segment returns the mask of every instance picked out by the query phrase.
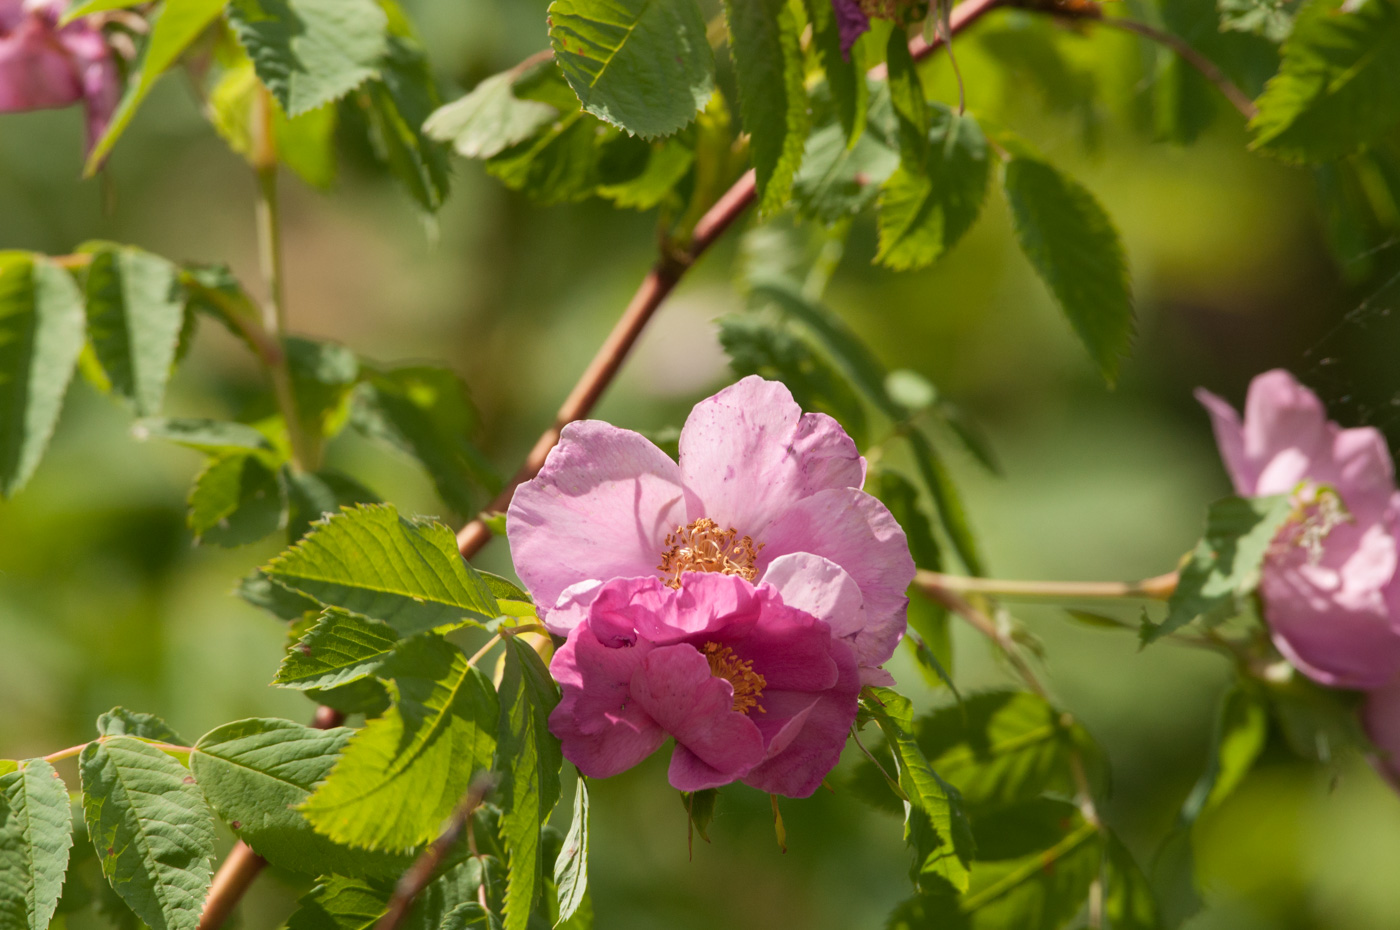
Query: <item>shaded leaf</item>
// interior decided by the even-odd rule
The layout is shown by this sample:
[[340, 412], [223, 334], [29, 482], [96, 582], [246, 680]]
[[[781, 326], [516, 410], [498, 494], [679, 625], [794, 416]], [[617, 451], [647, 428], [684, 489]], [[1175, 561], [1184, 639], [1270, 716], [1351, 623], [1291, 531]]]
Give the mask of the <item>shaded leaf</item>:
[[557, 892], [559, 907], [558, 922], [564, 922], [570, 920], [583, 902], [587, 893], [588, 869], [589, 800], [587, 782], [580, 773], [576, 784], [573, 813], [569, 829], [554, 865], [554, 882]]
[[119, 736], [126, 735], [171, 744], [177, 746], [187, 746], [187, 742], [161, 718], [151, 714], [135, 712], [119, 706], [99, 716], [96, 727], [99, 736]]
[[1162, 925], [1151, 885], [1132, 855], [1116, 836], [1107, 835], [1104, 875], [1104, 913], [1107, 930], [1160, 930]]
[[794, 176], [800, 164], [808, 132], [808, 107], [797, 18], [787, 0], [725, 0], [724, 6], [730, 37], [730, 54], [734, 64], [744, 131], [749, 132], [761, 212], [768, 213], [780, 208], [788, 198]]
[[345, 506], [380, 503], [378, 496], [353, 479], [332, 470], [324, 470], [314, 473], [300, 472], [284, 469], [283, 476], [287, 487], [288, 505], [288, 539], [294, 542], [308, 532], [314, 522], [336, 514]]
[[391, 21], [387, 55], [380, 61], [380, 78], [366, 85], [365, 94], [369, 104], [368, 115], [376, 150], [396, 178], [424, 210], [433, 212], [440, 208], [449, 191], [450, 179], [446, 147], [425, 132], [424, 123], [440, 105], [441, 100], [420, 41], [396, 7]]
[[1217, 806], [1239, 786], [1264, 748], [1268, 732], [1268, 714], [1266, 704], [1254, 690], [1238, 685], [1225, 694], [1217, 719], [1206, 768], [1182, 807], [1178, 826], [1185, 827], [1195, 822], [1201, 815]]
[[259, 570], [255, 570], [239, 582], [235, 589], [236, 594], [251, 605], [264, 609], [280, 619], [293, 621], [302, 619], [308, 612], [319, 612], [322, 608], [319, 602], [287, 588], [272, 581]]
[[184, 766], [156, 748], [133, 737], [118, 737], [87, 745], [79, 759], [87, 827], [111, 887], [151, 930], [195, 930], [212, 875], [215, 835], [208, 809]]
[[240, 452], [213, 455], [197, 476], [188, 497], [187, 521], [197, 540], [227, 547], [235, 547], [259, 541], [283, 526], [284, 511], [283, 488], [276, 473], [266, 465], [262, 456]]
[[43, 258], [20, 252], [0, 252], [0, 409], [7, 411], [0, 419], [0, 495], [8, 497], [18, 492], [33, 474], [54, 430], [68, 385], [83, 347], [83, 306], [81, 294], [68, 272]]
[[130, 401], [139, 416], [152, 416], [159, 411], [175, 360], [177, 346], [185, 318], [185, 295], [179, 279], [179, 269], [168, 260], [139, 249], [102, 244], [96, 247], [86, 276], [86, 306], [89, 338], [113, 390]]
[[0, 926], [17, 930], [46, 930], [57, 908], [72, 845], [70, 804], [66, 787], [52, 765], [40, 758], [19, 763], [0, 763], [0, 850]]
[[1109, 385], [1115, 382], [1123, 358], [1129, 352], [1134, 332], [1134, 307], [1123, 248], [1113, 224], [1091, 193], [1044, 162], [1017, 156], [1006, 165], [1004, 183], [1018, 241], [1037, 273], [1043, 278]]
[[709, 98], [714, 86], [714, 64], [702, 15], [694, 0], [556, 0], [549, 6], [550, 40], [560, 69], [587, 112], [645, 138], [669, 135], [690, 123]]
[[869, 105], [869, 93], [864, 74], [857, 69], [850, 56], [842, 51], [840, 31], [833, 5], [827, 0], [804, 0], [804, 7], [813, 29], [813, 39], [842, 130], [843, 147], [853, 147], [863, 134]]
[[[139, 440], [158, 439], [171, 442], [211, 454], [234, 452], [274, 453], [274, 447], [267, 436], [252, 426], [242, 423], [199, 418], [145, 418], [133, 424], [132, 433]], [[269, 462], [275, 461], [275, 457], [268, 457]]]

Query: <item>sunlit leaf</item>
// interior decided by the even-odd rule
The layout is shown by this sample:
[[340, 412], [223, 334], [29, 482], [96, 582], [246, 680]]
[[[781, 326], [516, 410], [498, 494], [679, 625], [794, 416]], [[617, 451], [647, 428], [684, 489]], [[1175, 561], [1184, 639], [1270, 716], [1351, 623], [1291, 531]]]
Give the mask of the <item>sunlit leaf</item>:
[[53, 766], [41, 759], [0, 765], [0, 851], [0, 925], [10, 930], [46, 930], [57, 908], [72, 845], [70, 804], [66, 787]]

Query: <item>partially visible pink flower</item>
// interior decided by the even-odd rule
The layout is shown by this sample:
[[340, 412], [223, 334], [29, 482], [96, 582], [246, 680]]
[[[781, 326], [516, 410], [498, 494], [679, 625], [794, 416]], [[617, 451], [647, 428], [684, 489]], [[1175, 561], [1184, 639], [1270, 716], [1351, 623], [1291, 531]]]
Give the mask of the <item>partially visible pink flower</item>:
[[83, 101], [87, 114], [87, 142], [89, 151], [102, 136], [118, 103], [121, 91], [115, 59], [100, 31], [81, 19], [59, 29], [57, 22], [67, 4], [62, 0], [0, 0], [0, 113], [65, 107]]
[[831, 0], [840, 36], [841, 51], [848, 61], [851, 49], [862, 34], [870, 29], [869, 17], [859, 0]]
[[602, 585], [552, 661], [550, 670], [561, 686], [562, 699], [550, 716], [550, 730], [561, 740], [563, 754], [589, 777], [608, 777], [639, 764], [669, 737], [676, 739], [669, 770], [669, 783], [687, 793], [739, 781], [763, 791], [793, 797], [810, 796], [837, 762], [856, 714], [860, 680], [852, 651], [827, 624], [787, 604], [772, 586], [755, 586], [738, 577], [711, 573], [686, 575], [680, 588], [668, 587], [659, 577], [615, 580]]
[[1396, 491], [1391, 457], [1382, 435], [1373, 428], [1344, 429], [1329, 421], [1319, 399], [1284, 370], [1274, 370], [1256, 377], [1249, 388], [1243, 424], [1228, 403], [1202, 389], [1196, 394], [1212, 418], [1218, 445], [1237, 492], [1243, 497], [1292, 494], [1301, 514], [1281, 530], [1265, 560], [1260, 587], [1267, 621], [1278, 649], [1304, 674], [1324, 685], [1368, 690], [1386, 685], [1400, 670], [1400, 577], [1397, 573], [1397, 532], [1400, 528], [1400, 496]]
[[866, 463], [836, 420], [822, 414], [804, 414], [784, 385], [750, 376], [696, 405], [681, 431], [679, 465], [640, 434], [592, 420], [568, 424], [537, 478], [519, 487], [509, 508], [507, 530], [516, 569], [540, 608], [542, 620], [557, 635], [567, 635], [587, 618], [604, 585], [614, 579], [651, 579], [684, 589], [696, 572], [736, 576], [746, 584], [773, 587], [785, 602], [829, 624], [835, 636], [851, 647], [866, 682], [890, 683], [889, 676], [877, 667], [891, 657], [906, 627], [907, 590], [915, 571], [903, 530], [880, 502], [862, 490]]

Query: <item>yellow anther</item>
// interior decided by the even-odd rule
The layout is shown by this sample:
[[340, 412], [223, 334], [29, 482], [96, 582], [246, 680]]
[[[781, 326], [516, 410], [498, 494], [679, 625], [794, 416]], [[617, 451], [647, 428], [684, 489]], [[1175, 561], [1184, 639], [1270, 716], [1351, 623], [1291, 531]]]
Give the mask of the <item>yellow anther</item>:
[[701, 648], [701, 652], [706, 656], [712, 676], [725, 679], [733, 686], [734, 692], [732, 709], [745, 715], [755, 708], [761, 713], [767, 713], [758, 702], [767, 683], [765, 677], [753, 670], [751, 661], [739, 659], [730, 647], [707, 641]]
[[662, 572], [666, 584], [677, 589], [681, 586], [681, 575], [686, 572], [717, 572], [730, 575], [737, 575], [751, 582], [757, 578], [756, 559], [762, 544], [755, 545], [750, 535], [739, 538], [736, 528], [722, 529], [710, 518], [701, 518], [686, 526], [678, 526], [675, 532], [667, 535], [658, 570]]

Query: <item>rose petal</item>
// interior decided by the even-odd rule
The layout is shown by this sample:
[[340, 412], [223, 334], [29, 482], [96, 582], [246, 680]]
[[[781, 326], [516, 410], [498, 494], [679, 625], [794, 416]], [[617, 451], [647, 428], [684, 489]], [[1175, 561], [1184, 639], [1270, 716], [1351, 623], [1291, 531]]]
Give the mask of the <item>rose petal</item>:
[[652, 647], [644, 641], [633, 647], [607, 648], [584, 626], [576, 627], [552, 659], [550, 671], [561, 686], [561, 699], [549, 717], [549, 729], [561, 742], [562, 753], [587, 776], [602, 778], [617, 774], [640, 763], [665, 741], [666, 733], [630, 696], [630, 682]]
[[581, 421], [567, 425], [539, 475], [517, 489], [508, 512], [507, 530], [516, 570], [539, 605], [554, 605], [566, 587], [583, 580], [656, 575], [665, 536], [686, 521], [677, 465], [659, 449], [639, 434], [596, 421]]
[[787, 387], [752, 375], [698, 404], [687, 419], [680, 436], [680, 470], [685, 488], [689, 521], [706, 517], [760, 541], [768, 525], [793, 504], [818, 491], [833, 487], [855, 487], [864, 482], [864, 463], [851, 440], [831, 418], [816, 414], [803, 415]]
[[1243, 428], [1237, 412], [1227, 401], [1204, 389], [1196, 389], [1195, 398], [1206, 408], [1223, 461], [1237, 494], [1244, 496], [1254, 496], [1258, 478], [1258, 466], [1245, 456]]
[[862, 664], [879, 665], [890, 658], [907, 625], [907, 588], [914, 578], [915, 568], [903, 529], [880, 501], [852, 488], [822, 491], [793, 505], [766, 531], [757, 563], [761, 578], [781, 556], [806, 551], [837, 564], [856, 581], [862, 593], [866, 615], [864, 631], [858, 638]]
[[[682, 791], [692, 791], [732, 782], [764, 757], [763, 741], [755, 724], [747, 717], [733, 710], [733, 688], [726, 680], [712, 676], [706, 658], [692, 645], [676, 645], [653, 648], [632, 675], [631, 694], [638, 705], [696, 759], [676, 761], [673, 754], [672, 785]], [[694, 765], [695, 760], [703, 764], [703, 768]]]

